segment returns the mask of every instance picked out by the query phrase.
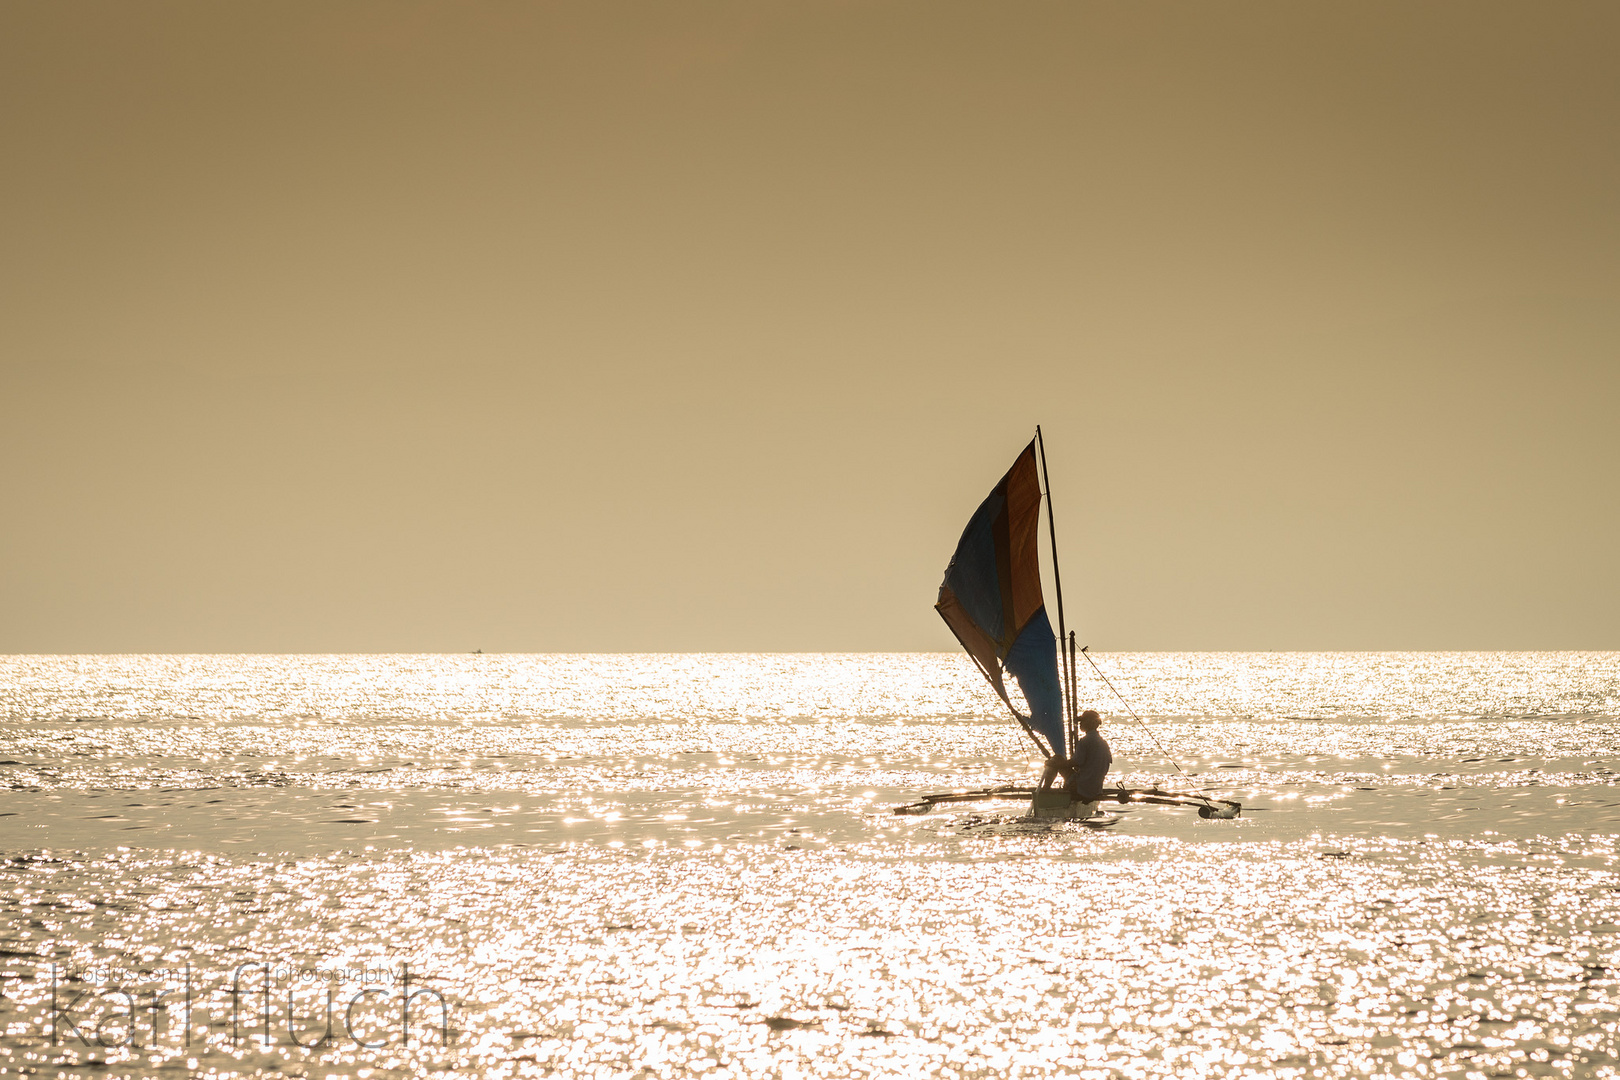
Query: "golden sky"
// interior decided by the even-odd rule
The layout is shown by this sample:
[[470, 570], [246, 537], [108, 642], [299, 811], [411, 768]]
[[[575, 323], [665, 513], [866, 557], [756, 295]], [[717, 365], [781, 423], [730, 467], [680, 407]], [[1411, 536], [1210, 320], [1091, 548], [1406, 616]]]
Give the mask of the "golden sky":
[[1094, 649], [1620, 649], [1620, 4], [1598, 3], [516, 3], [208, 3], [4, 3], [0, 24], [0, 652], [795, 650], [956, 649], [930, 605], [966, 518], [1041, 423], [1048, 436], [1070, 622]]

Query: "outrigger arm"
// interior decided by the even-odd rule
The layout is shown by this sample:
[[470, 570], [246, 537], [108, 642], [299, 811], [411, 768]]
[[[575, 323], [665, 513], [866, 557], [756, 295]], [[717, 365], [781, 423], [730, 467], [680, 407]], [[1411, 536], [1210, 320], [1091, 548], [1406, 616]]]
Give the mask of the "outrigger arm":
[[[1122, 787], [1103, 790], [1099, 801], [1111, 800], [1121, 804], [1138, 805], [1158, 805], [1194, 808], [1201, 818], [1233, 819], [1241, 816], [1242, 805], [1238, 801], [1213, 798], [1199, 794], [1171, 792], [1155, 787], [1143, 789], [1129, 789]], [[1031, 799], [1038, 789], [1032, 786], [1002, 785], [971, 791], [960, 791], [925, 796], [917, 802], [893, 808], [895, 814], [915, 815], [928, 813], [937, 806], [1001, 799], [1012, 800]]]

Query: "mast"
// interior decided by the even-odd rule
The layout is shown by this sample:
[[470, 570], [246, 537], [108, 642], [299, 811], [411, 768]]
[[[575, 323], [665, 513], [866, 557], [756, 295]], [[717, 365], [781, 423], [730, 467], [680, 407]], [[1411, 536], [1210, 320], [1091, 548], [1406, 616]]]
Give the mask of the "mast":
[[1069, 743], [1073, 745], [1081, 740], [1081, 676], [1074, 666], [1074, 631], [1070, 630], [1069, 636]]
[[[1059, 620], [1059, 643], [1067, 642], [1068, 636], [1066, 629], [1055, 529], [1055, 518], [1043, 439], [1040, 426], [1036, 424], [1036, 441], [1040, 454], [1043, 485], [1046, 489], [1047, 513], [1052, 556], [1054, 580]], [[1065, 726], [1068, 745], [1067, 750], [1072, 750], [1075, 739], [1075, 721], [1073, 713], [1073, 682], [1069, 672], [1070, 664], [1061, 665], [1065, 687], [1065, 711], [1069, 714]]]

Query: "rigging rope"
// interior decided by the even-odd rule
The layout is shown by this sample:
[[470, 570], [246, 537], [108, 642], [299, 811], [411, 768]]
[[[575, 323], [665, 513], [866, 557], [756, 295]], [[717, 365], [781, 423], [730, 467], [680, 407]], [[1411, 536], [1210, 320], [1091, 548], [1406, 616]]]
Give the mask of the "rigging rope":
[[[1128, 712], [1147, 733], [1162, 756], [1184, 777], [1191, 782], [1192, 778], [1164, 748], [1155, 735], [1150, 725], [1139, 716], [1124, 697], [1090, 657], [1088, 645], [1080, 649], [1080, 653], [1085, 656], [1095, 672], [1121, 702]], [[1209, 805], [1208, 797], [1198, 792], [1194, 792], [1195, 797], [1203, 799]]]

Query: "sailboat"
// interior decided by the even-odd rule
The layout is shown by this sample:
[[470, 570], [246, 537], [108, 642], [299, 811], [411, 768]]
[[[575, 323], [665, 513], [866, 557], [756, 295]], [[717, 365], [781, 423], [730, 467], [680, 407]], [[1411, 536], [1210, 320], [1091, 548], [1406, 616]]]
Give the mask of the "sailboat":
[[[969, 519], [947, 567], [935, 608], [1043, 759], [1063, 765], [1075, 751], [1080, 738], [1076, 662], [1076, 635], [1067, 630], [1043, 437], [1039, 425], [1033, 438]], [[895, 809], [897, 813], [924, 813], [938, 805], [998, 799], [1029, 799], [1030, 817], [1068, 819], [1099, 827], [1119, 820], [1101, 811], [1097, 799], [1087, 799], [1067, 781], [1055, 786], [1004, 785], [978, 790], [925, 796], [921, 801]], [[1203, 817], [1238, 817], [1241, 804], [1198, 794], [1121, 787], [1104, 793], [1104, 798], [1129, 803], [1195, 807]], [[1039, 549], [1041, 503], [1045, 502], [1058, 623], [1055, 637], [1043, 595]], [[1008, 688], [1008, 676], [1015, 680], [1027, 711], [1020, 711]]]

